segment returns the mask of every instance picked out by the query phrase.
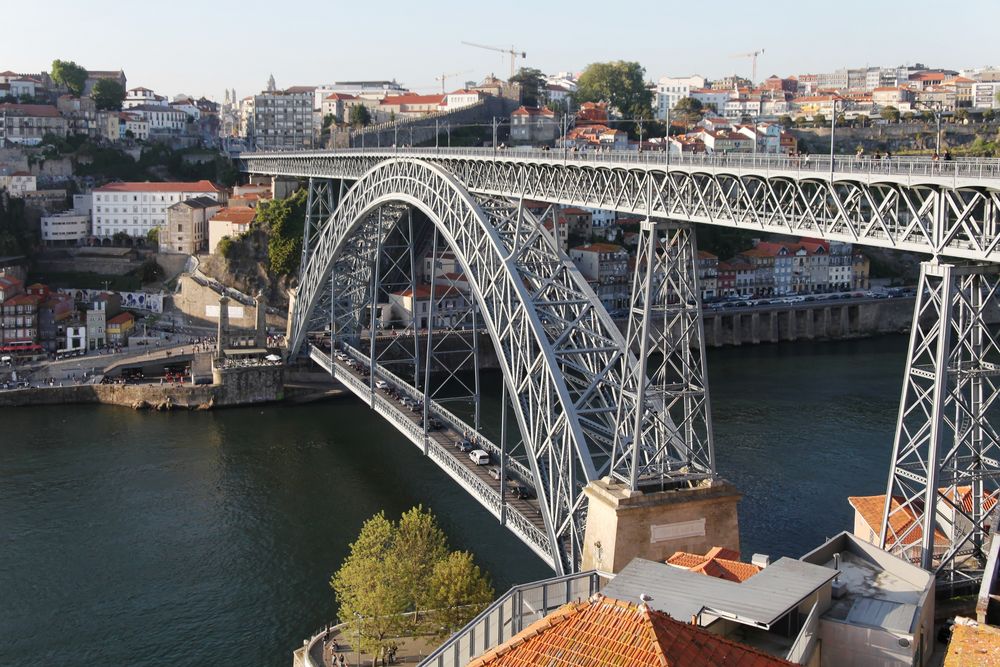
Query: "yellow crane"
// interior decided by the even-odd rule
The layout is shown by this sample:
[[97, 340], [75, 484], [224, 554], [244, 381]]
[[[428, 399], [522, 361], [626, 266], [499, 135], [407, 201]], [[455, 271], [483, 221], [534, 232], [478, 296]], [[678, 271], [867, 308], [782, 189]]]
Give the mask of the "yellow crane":
[[441, 91], [443, 95], [446, 91], [446, 80], [449, 78], [466, 74], [473, 70], [466, 70], [461, 72], [449, 73], [443, 73], [439, 76], [435, 77], [435, 81], [441, 81]]
[[763, 48], [752, 52], [732, 55], [731, 58], [750, 58], [752, 61], [752, 78], [751, 83], [756, 86], [757, 80], [757, 62], [758, 56], [764, 53], [765, 49]]
[[510, 77], [514, 75], [516, 70], [515, 66], [517, 57], [524, 59], [526, 58], [526, 52], [517, 50], [515, 47], [511, 46], [511, 48], [507, 49], [485, 45], [465, 41], [461, 41], [462, 44], [474, 47], [493, 51], [510, 55]]

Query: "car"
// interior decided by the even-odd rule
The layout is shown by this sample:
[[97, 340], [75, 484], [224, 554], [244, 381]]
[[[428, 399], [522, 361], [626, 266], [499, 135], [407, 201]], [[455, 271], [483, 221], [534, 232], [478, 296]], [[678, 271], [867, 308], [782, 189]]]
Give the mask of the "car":
[[496, 480], [501, 480], [501, 469], [497, 466], [492, 466], [488, 468], [488, 472], [491, 477]]
[[814, 296], [805, 296], [803, 300], [807, 302], [813, 302], [817, 300], [818, 299]]
[[522, 485], [516, 485], [510, 488], [511, 493], [515, 498], [523, 500], [531, 499], [535, 496], [530, 489], [526, 486]]
[[491, 459], [489, 453], [481, 449], [473, 449], [468, 453], [470, 459], [478, 466], [488, 465]]
[[443, 423], [436, 418], [431, 417], [428, 421], [427, 430], [432, 431], [441, 430], [443, 427]]
[[455, 442], [455, 447], [461, 452], [465, 453], [473, 451], [475, 448], [471, 441], [466, 438], [464, 438]]
[[375, 381], [375, 385], [374, 385], [376, 389], [383, 390], [387, 389], [389, 385], [386, 381], [380, 379]]

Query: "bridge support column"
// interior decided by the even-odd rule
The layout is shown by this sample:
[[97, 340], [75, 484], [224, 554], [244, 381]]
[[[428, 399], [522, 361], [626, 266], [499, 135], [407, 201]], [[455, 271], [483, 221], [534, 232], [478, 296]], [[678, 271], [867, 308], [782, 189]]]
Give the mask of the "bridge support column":
[[[885, 549], [914, 560], [943, 579], [955, 582], [975, 578], [985, 564], [985, 543], [988, 533], [987, 511], [1000, 487], [1000, 437], [989, 417], [1000, 391], [1000, 346], [997, 333], [989, 326], [1000, 295], [1000, 265], [946, 265], [936, 261], [922, 263], [897, 425], [881, 531], [881, 544]], [[893, 515], [906, 515], [903, 529]]]
[[616, 573], [636, 557], [662, 562], [677, 550], [703, 554], [715, 545], [738, 551], [740, 547], [737, 508], [741, 495], [732, 484], [720, 479], [705, 482], [693, 488], [679, 488], [663, 491], [631, 491], [627, 485], [604, 478], [591, 483], [583, 490], [589, 500], [582, 563], [582, 570], [595, 569]]

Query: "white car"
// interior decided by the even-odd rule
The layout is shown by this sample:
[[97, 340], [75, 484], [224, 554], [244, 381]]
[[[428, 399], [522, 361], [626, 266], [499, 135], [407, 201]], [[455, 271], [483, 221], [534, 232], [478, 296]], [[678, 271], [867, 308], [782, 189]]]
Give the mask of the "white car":
[[468, 453], [470, 458], [476, 465], [482, 466], [490, 464], [490, 457], [489, 453], [481, 449], [475, 449]]
[[388, 383], [386, 381], [382, 380], [377, 380], [376, 379], [375, 384], [376, 389], [383, 390], [387, 388], [388, 387]]

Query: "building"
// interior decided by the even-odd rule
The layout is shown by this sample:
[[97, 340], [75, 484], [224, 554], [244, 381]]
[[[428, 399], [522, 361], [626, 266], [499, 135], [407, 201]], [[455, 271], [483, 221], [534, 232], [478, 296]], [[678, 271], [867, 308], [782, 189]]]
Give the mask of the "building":
[[706, 85], [706, 79], [698, 74], [685, 77], [661, 77], [657, 85], [655, 99], [656, 117], [661, 120], [666, 119], [669, 111], [673, 109], [680, 100], [691, 96], [692, 89], [704, 89]]
[[217, 252], [219, 242], [225, 237], [236, 238], [249, 231], [256, 215], [256, 209], [249, 206], [231, 206], [217, 211], [208, 222], [208, 245], [207, 250], [211, 255]]
[[91, 234], [100, 238], [109, 238], [120, 232], [135, 238], [146, 237], [151, 230], [163, 228], [167, 222], [167, 209], [174, 204], [196, 197], [206, 197], [222, 202], [222, 191], [208, 180], [194, 182], [165, 182], [161, 183], [145, 182], [131, 182], [113, 183], [94, 189]]
[[66, 333], [67, 325], [72, 322], [76, 312], [74, 301], [71, 295], [52, 292], [44, 285], [33, 285], [26, 288], [40, 297], [38, 312], [38, 320], [39, 342], [45, 351], [51, 353], [63, 350], [66, 346]]
[[74, 195], [74, 209], [64, 212], [42, 216], [40, 220], [40, 230], [42, 243], [49, 246], [74, 246], [79, 244], [87, 238], [90, 232], [91, 220], [91, 213], [90, 206], [86, 204], [90, 199], [91, 195]]
[[126, 344], [129, 337], [135, 326], [135, 317], [129, 312], [125, 311], [107, 320], [106, 326], [107, 342], [109, 346], [122, 346]]
[[0, 274], [0, 303], [19, 294], [24, 292], [23, 282], [19, 279], [9, 274]]
[[127, 79], [123, 70], [114, 71], [110, 70], [88, 70], [83, 92], [83, 95], [90, 96], [97, 81], [104, 79], [112, 80], [120, 84], [123, 90], [127, 90]]
[[361, 103], [357, 96], [343, 93], [337, 93], [335, 92], [328, 95], [322, 100], [321, 107], [321, 112], [324, 119], [327, 117], [332, 116], [337, 123], [348, 123], [350, 115], [350, 109], [354, 106]]
[[103, 293], [95, 296], [86, 312], [86, 324], [87, 350], [94, 350], [103, 349], [109, 345], [106, 328], [109, 319], [114, 317], [121, 312], [121, 295], [110, 293]]
[[[389, 294], [389, 306], [392, 322], [402, 323], [405, 327], [414, 327], [418, 329], [425, 329], [430, 321], [431, 289], [430, 284], [422, 284], [413, 289], [405, 289]], [[466, 316], [469, 311], [470, 300], [457, 286], [436, 283], [434, 287], [434, 328], [440, 328], [458, 325]], [[383, 318], [383, 325], [389, 324]]]
[[148, 124], [148, 133], [154, 134], [159, 133], [183, 133], [187, 128], [189, 117], [185, 112], [166, 105], [158, 105], [142, 104], [131, 107], [128, 111], [128, 115], [140, 118]]
[[149, 105], [160, 106], [166, 103], [166, 97], [156, 94], [153, 90], [143, 87], [137, 87], [126, 91], [126, 96], [122, 104], [122, 109], [125, 110], [142, 105]]
[[312, 86], [294, 86], [284, 90], [268, 90], [254, 96], [250, 107], [251, 113], [247, 135], [254, 147], [260, 150], [281, 150], [311, 148], [315, 146], [316, 138], [314, 115], [314, 95], [316, 88]]
[[560, 224], [564, 224], [568, 234], [585, 240], [589, 240], [593, 233], [593, 229], [592, 214], [588, 210], [577, 207], [566, 207], [558, 211], [558, 215], [561, 219]]
[[483, 100], [486, 95], [484, 92], [478, 90], [464, 89], [459, 89], [446, 94], [444, 100], [444, 108], [449, 111], [474, 105]]
[[696, 135], [704, 145], [707, 152], [724, 154], [731, 153], [750, 153], [754, 152], [755, 141], [752, 135], [748, 136], [736, 131], [722, 129], [718, 130], [711, 130], [703, 129]]
[[40, 296], [24, 293], [20, 293], [3, 300], [0, 304], [0, 311], [2, 315], [0, 322], [0, 342], [6, 351], [10, 346], [30, 348], [38, 343], [38, 306], [41, 300]]
[[718, 276], [719, 262], [717, 256], [707, 251], [698, 251], [697, 261], [696, 259], [697, 267], [698, 283], [702, 299], [711, 298], [715, 298], [718, 294]]
[[379, 119], [417, 117], [445, 110], [447, 102], [447, 97], [440, 94], [418, 95], [420, 94], [410, 94], [387, 96], [379, 102], [377, 109]]
[[665, 561], [667, 565], [680, 569], [739, 583], [745, 581], [760, 572], [766, 564], [759, 565], [740, 561], [738, 552], [721, 547], [713, 547], [705, 555], [678, 551]]
[[592, 243], [587, 245], [575, 247], [570, 250], [569, 255], [581, 273], [589, 282], [600, 300], [609, 311], [626, 307], [630, 296], [630, 287], [628, 265], [628, 253], [622, 246], [606, 243]]
[[45, 135], [50, 134], [59, 137], [67, 137], [69, 125], [67, 119], [63, 117], [55, 106], [47, 105], [3, 103], [0, 106], [0, 146], [6, 141], [11, 143], [31, 146], [40, 144]]
[[1000, 81], [994, 81], [990, 82], [978, 82], [972, 85], [972, 106], [978, 109], [984, 110], [989, 109], [1000, 109], [1000, 99], [997, 98], [1000, 93]]
[[707, 630], [681, 621], [646, 604], [637, 604], [597, 594], [588, 600], [568, 603], [532, 624], [507, 641], [471, 661], [467, 667], [550, 667], [580, 665], [627, 665], [631, 667], [716, 667], [723, 665], [746, 667], [779, 667], [793, 664]]
[[37, 190], [37, 180], [35, 175], [25, 171], [15, 171], [8, 174], [0, 169], [0, 189], [6, 190], [10, 196], [21, 198], [25, 196], [29, 192], [33, 192]]
[[118, 115], [119, 140], [132, 139], [143, 141], [147, 140], [149, 136], [150, 124], [148, 120], [142, 115], [125, 112], [120, 112]]
[[520, 142], [532, 144], [554, 142], [560, 133], [559, 123], [554, 112], [547, 108], [538, 108], [521, 106], [511, 114], [510, 138], [512, 142]]
[[209, 237], [209, 221], [223, 206], [215, 197], [198, 196], [173, 204], [167, 208], [167, 223], [159, 232], [159, 246], [161, 252], [175, 252], [187, 254], [195, 254], [206, 249], [207, 241]]

